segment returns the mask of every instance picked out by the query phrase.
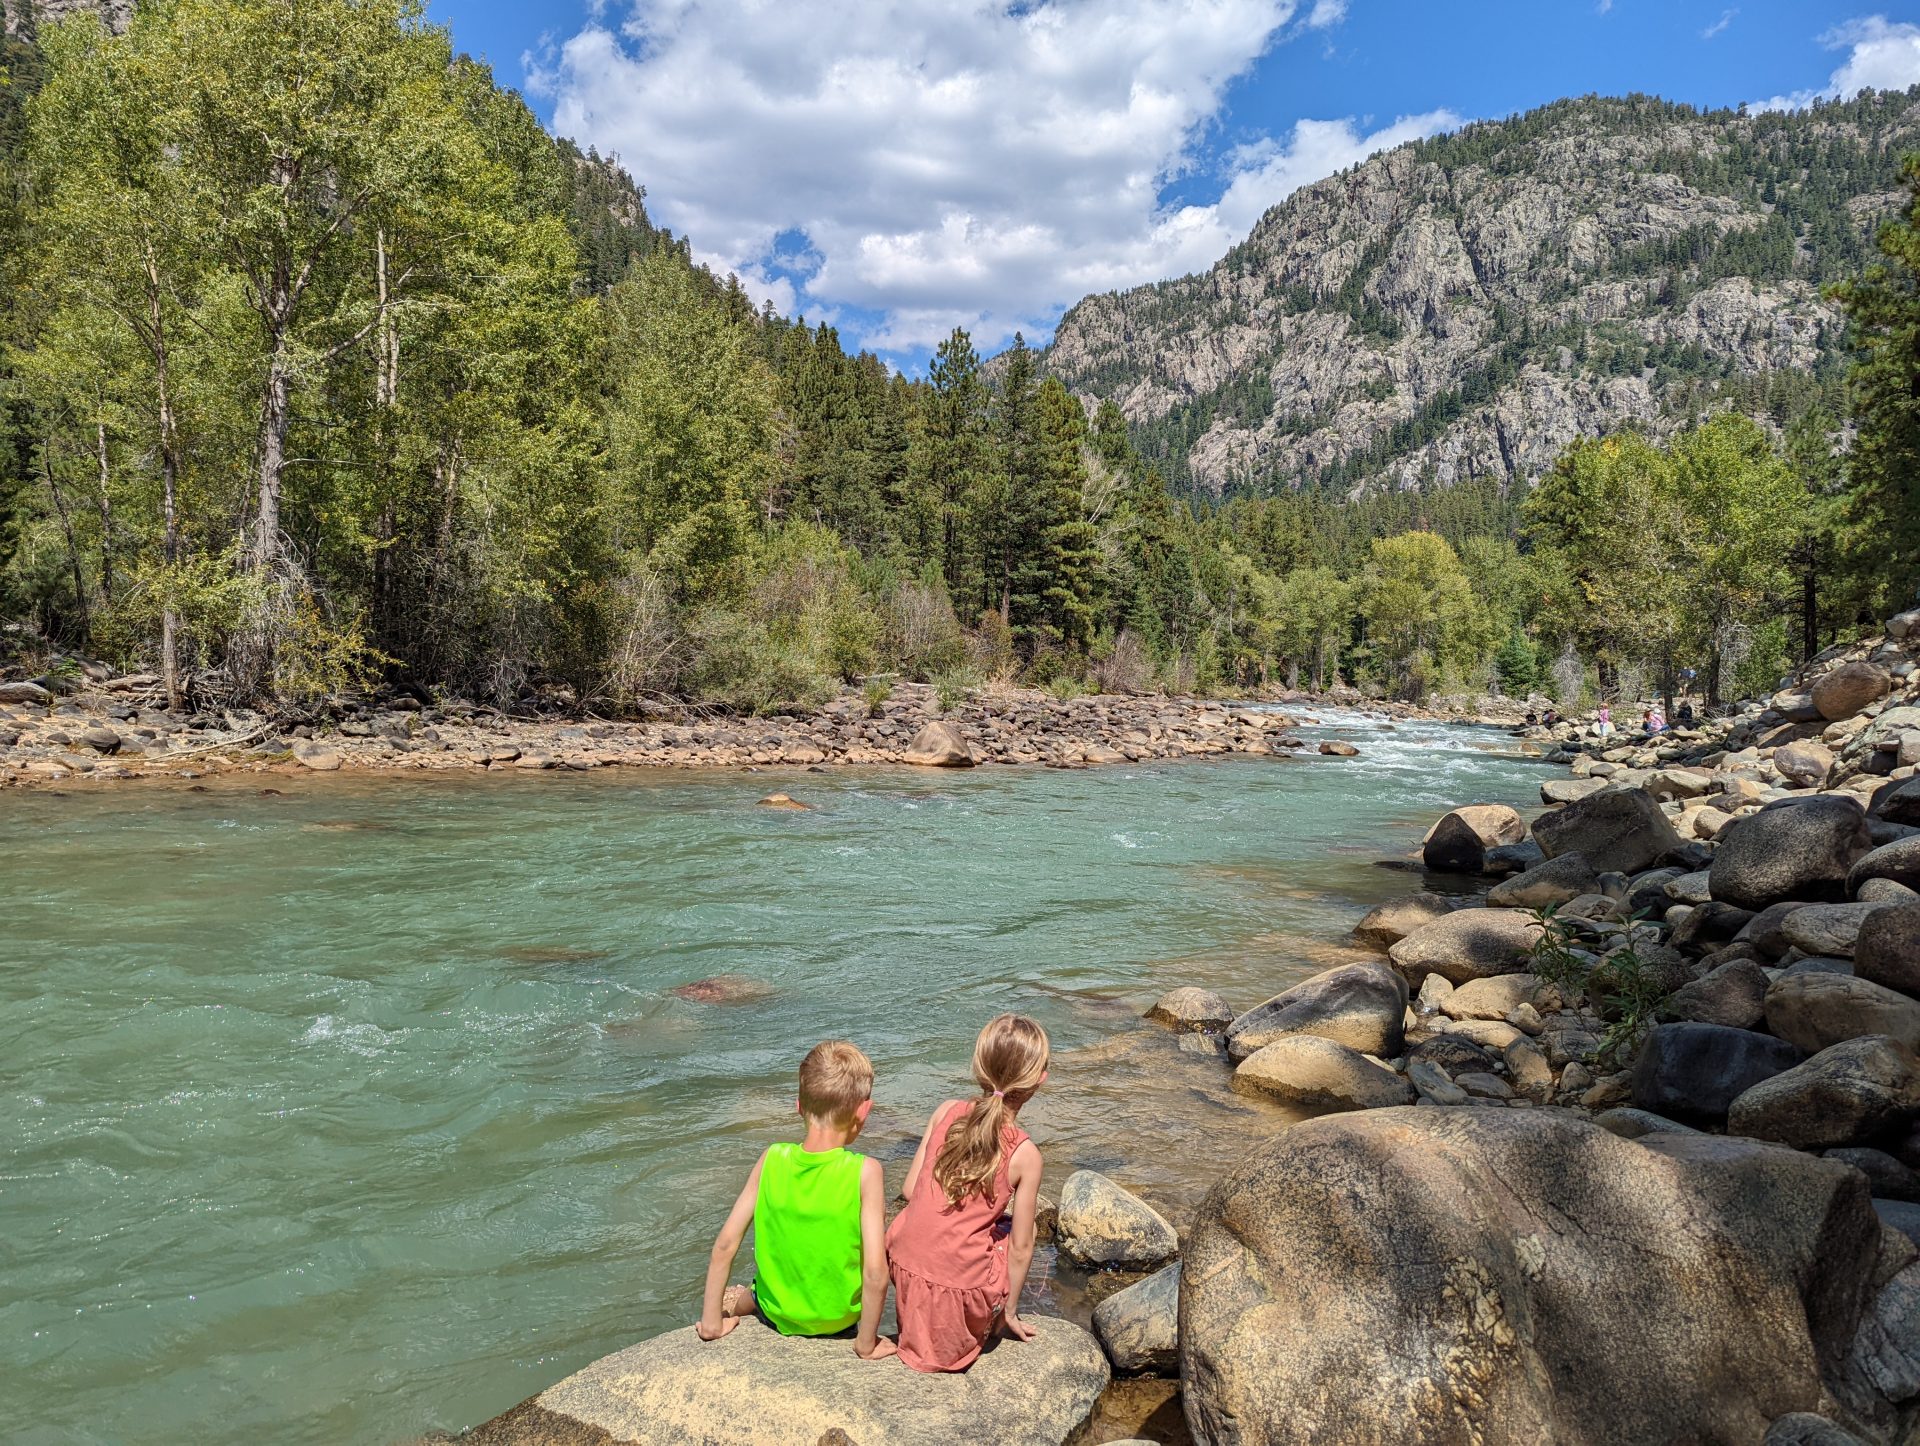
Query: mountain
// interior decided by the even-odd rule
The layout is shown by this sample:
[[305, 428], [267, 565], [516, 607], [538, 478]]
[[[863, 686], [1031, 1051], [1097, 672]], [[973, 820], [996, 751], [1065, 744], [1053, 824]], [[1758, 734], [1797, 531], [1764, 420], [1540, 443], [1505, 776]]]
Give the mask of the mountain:
[[1818, 390], [1835, 391], [1844, 358], [1844, 320], [1820, 288], [1868, 263], [1875, 227], [1902, 205], [1901, 156], [1920, 145], [1920, 87], [1787, 113], [1706, 112], [1649, 97], [1581, 98], [1397, 148], [1299, 191], [1266, 213], [1246, 240], [1205, 273], [1082, 300], [1064, 315], [1042, 363], [1085, 399], [1113, 400], [1172, 486], [1218, 495], [1320, 486], [1345, 491], [1484, 478], [1507, 484], [1536, 478], [1571, 439], [1633, 424], [1662, 437], [1717, 406], [1782, 420]]

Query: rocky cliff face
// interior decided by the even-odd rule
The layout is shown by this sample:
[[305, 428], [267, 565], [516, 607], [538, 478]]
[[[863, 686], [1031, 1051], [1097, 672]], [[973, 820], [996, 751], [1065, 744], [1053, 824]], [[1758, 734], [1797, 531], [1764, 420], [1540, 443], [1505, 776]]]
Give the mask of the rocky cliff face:
[[108, 29], [115, 34], [123, 32], [131, 22], [136, 0], [0, 0], [0, 18], [7, 36], [22, 39], [33, 39], [39, 25], [49, 24], [74, 13], [93, 12], [101, 15]]
[[1900, 206], [1899, 156], [1920, 143], [1920, 89], [1785, 116], [1703, 112], [1646, 98], [1577, 100], [1394, 150], [1298, 192], [1264, 216], [1247, 240], [1206, 273], [1081, 301], [1064, 316], [1044, 364], [1085, 397], [1115, 400], [1175, 485], [1262, 492], [1317, 483], [1342, 488], [1488, 477], [1505, 483], [1538, 476], [1570, 439], [1634, 423], [1664, 435], [1716, 405], [1775, 412], [1840, 369], [1844, 322], [1819, 288], [1866, 263], [1875, 226]]

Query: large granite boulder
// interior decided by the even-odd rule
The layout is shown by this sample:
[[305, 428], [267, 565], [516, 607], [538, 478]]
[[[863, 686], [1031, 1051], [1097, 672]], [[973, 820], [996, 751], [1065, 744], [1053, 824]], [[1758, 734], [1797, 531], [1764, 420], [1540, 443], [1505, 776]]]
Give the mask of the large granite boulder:
[[1794, 911], [1781, 922], [1780, 932], [1789, 945], [1808, 955], [1845, 958], [1853, 957], [1856, 938], [1865, 920], [1882, 906], [1869, 902], [1838, 904], [1810, 904]]
[[1873, 795], [1869, 810], [1873, 816], [1886, 822], [1909, 826], [1920, 826], [1920, 777], [1912, 777], [1885, 785]]
[[1027, 1317], [1037, 1333], [1031, 1342], [996, 1341], [966, 1373], [922, 1374], [891, 1359], [869, 1362], [857, 1359], [847, 1338], [785, 1337], [750, 1317], [719, 1341], [701, 1342], [691, 1327], [655, 1337], [604, 1358], [460, 1438], [464, 1446], [817, 1446], [828, 1440], [867, 1446], [918, 1446], [935, 1441], [990, 1441], [1055, 1446], [1077, 1437], [1111, 1376], [1107, 1360], [1091, 1334], [1061, 1319]]
[[1884, 1035], [1899, 1039], [1910, 1048], [1920, 1048], [1920, 1001], [1853, 975], [1823, 970], [1784, 974], [1769, 985], [1764, 1004], [1766, 1023], [1771, 1033], [1811, 1055], [1848, 1039]]
[[1429, 869], [1446, 872], [1479, 873], [1483, 871], [1486, 851], [1493, 848], [1519, 843], [1527, 837], [1527, 827], [1520, 815], [1510, 806], [1481, 804], [1456, 808], [1441, 818], [1430, 830], [1423, 843], [1423, 861]]
[[1105, 1298], [1092, 1311], [1092, 1327], [1114, 1366], [1124, 1372], [1170, 1372], [1177, 1368], [1177, 1318], [1180, 1266], [1176, 1262]]
[[1751, 959], [1736, 958], [1719, 965], [1701, 978], [1682, 984], [1661, 1007], [1661, 1017], [1749, 1030], [1764, 1019], [1764, 1003], [1770, 982], [1764, 969]]
[[1179, 1247], [1176, 1233], [1166, 1219], [1144, 1201], [1098, 1172], [1082, 1169], [1071, 1174], [1060, 1189], [1055, 1230], [1059, 1251], [1083, 1267], [1143, 1270], [1156, 1268], [1177, 1254]]
[[1844, 901], [1850, 868], [1871, 846], [1864, 812], [1854, 800], [1836, 795], [1817, 795], [1773, 803], [1734, 823], [1720, 836], [1709, 871], [1713, 898], [1758, 912], [1779, 901]]
[[1340, 1043], [1312, 1035], [1288, 1035], [1258, 1050], [1239, 1064], [1231, 1084], [1236, 1091], [1306, 1108], [1332, 1110], [1368, 1109], [1413, 1103], [1415, 1089], [1406, 1079]]
[[1518, 909], [1460, 909], [1420, 927], [1392, 946], [1388, 952], [1396, 968], [1416, 987], [1430, 973], [1437, 973], [1455, 985], [1491, 975], [1522, 972], [1529, 966], [1531, 949], [1543, 933], [1540, 924]]
[[947, 722], [937, 720], [925, 724], [914, 736], [900, 756], [900, 762], [921, 766], [950, 767], [973, 767], [976, 761], [971, 748], [957, 727]]
[[1824, 781], [1831, 770], [1834, 760], [1832, 752], [1820, 743], [1810, 740], [1800, 740], [1777, 747], [1772, 759], [1775, 769], [1784, 779], [1802, 786], [1816, 786]]
[[1913, 834], [1872, 849], [1854, 864], [1849, 874], [1848, 885], [1850, 892], [1857, 896], [1863, 884], [1872, 879], [1888, 879], [1910, 888], [1920, 889], [1920, 834]]
[[1294, 1034], [1311, 1034], [1336, 1041], [1366, 1054], [1393, 1055], [1400, 1053], [1409, 992], [1405, 978], [1384, 962], [1370, 961], [1329, 968], [1275, 996], [1234, 1019], [1226, 1030], [1229, 1056], [1237, 1062], [1282, 1037]]
[[1728, 1115], [1729, 1131], [1809, 1149], [1863, 1144], [1901, 1128], [1920, 1114], [1920, 1059], [1908, 1045], [1885, 1037], [1868, 1037], [1833, 1045], [1798, 1065], [1753, 1086], [1734, 1100]]
[[1920, 998], [1920, 902], [1906, 902], [1876, 909], [1861, 925], [1854, 942], [1853, 958], [1856, 977]]
[[1836, 721], [1851, 717], [1889, 692], [1891, 680], [1887, 670], [1862, 659], [1841, 663], [1812, 684], [1811, 695], [1814, 706], [1823, 720]]
[[1647, 791], [1635, 788], [1610, 788], [1538, 817], [1531, 828], [1547, 859], [1578, 851], [1597, 873], [1618, 872], [1630, 875], [1652, 867], [1683, 843], [1657, 802]]
[[1578, 897], [1600, 892], [1599, 876], [1581, 853], [1575, 851], [1562, 854], [1501, 882], [1488, 891], [1487, 904], [1502, 908], [1541, 909], [1563, 905]]
[[1453, 912], [1454, 904], [1443, 896], [1427, 893], [1382, 903], [1371, 910], [1352, 928], [1354, 938], [1365, 945], [1384, 950], [1424, 925]]
[[1831, 1162], [1742, 1140], [1667, 1134], [1634, 1143], [1560, 1113], [1420, 1107], [1322, 1119], [1294, 1127], [1258, 1149], [1214, 1189], [1199, 1212], [1182, 1267], [1180, 1348], [1185, 1407], [1195, 1439], [1249, 1446], [1316, 1441], [1392, 1446], [1500, 1446], [1757, 1441], [1775, 1417], [1818, 1407], [1850, 1344], [1880, 1258], [1881, 1232], [1860, 1173]]
[[1632, 1101], [1635, 1107], [1694, 1125], [1714, 1125], [1723, 1121], [1732, 1102], [1751, 1087], [1796, 1065], [1805, 1055], [1785, 1041], [1757, 1032], [1704, 1023], [1675, 1023], [1658, 1025], [1644, 1040], [1633, 1070]]

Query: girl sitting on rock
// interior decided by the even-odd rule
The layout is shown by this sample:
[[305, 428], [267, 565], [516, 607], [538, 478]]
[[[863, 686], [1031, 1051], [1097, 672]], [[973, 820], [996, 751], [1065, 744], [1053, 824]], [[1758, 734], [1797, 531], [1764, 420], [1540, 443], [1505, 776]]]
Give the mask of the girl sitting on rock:
[[996, 1332], [1021, 1341], [1033, 1339], [1034, 1329], [1019, 1318], [1018, 1305], [1032, 1257], [1042, 1161], [1038, 1149], [1017, 1124], [1018, 1113], [1046, 1079], [1050, 1045], [1043, 1028], [1027, 1017], [1004, 1013], [988, 1023], [976, 1042], [971, 1073], [981, 1092], [975, 1100], [947, 1100], [934, 1112], [905, 1180], [906, 1205], [886, 1233], [887, 1252], [899, 1319], [899, 1357], [916, 1370], [932, 1372], [966, 1370]]

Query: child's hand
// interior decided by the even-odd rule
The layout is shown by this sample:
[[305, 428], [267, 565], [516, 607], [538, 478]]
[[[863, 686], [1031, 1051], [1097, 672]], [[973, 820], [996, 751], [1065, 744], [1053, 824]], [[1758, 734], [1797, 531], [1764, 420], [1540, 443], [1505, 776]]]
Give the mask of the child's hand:
[[880, 1336], [870, 1352], [862, 1353], [856, 1341], [855, 1352], [862, 1360], [873, 1361], [882, 1360], [898, 1354], [897, 1344], [891, 1339]]
[[1000, 1325], [1001, 1332], [1009, 1338], [1021, 1341], [1031, 1341], [1036, 1333], [1034, 1327], [1020, 1319], [1017, 1315], [1010, 1314], [1003, 1316]]
[[736, 1328], [739, 1323], [739, 1316], [724, 1316], [716, 1328], [710, 1329], [704, 1321], [696, 1322], [695, 1331], [701, 1340], [709, 1342], [718, 1340]]

